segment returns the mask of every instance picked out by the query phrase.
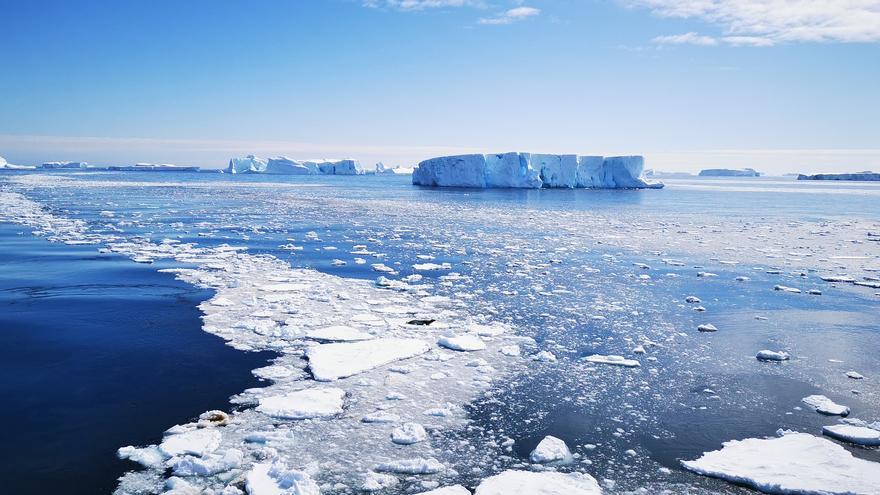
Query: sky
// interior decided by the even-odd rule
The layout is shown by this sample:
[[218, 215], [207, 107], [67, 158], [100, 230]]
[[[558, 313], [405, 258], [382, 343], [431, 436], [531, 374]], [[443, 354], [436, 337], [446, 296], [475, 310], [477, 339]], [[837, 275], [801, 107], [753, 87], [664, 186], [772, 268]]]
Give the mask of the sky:
[[611, 155], [644, 154], [649, 169], [692, 172], [711, 167], [752, 167], [767, 173], [880, 170], [880, 0], [283, 0], [273, 1], [177, 0], [82, 1], [0, 0], [0, 154], [11, 163], [30, 164], [53, 160], [76, 160], [102, 165], [149, 162], [222, 167], [233, 155], [288, 156], [301, 159], [353, 157], [367, 163], [410, 166], [427, 157], [459, 153], [517, 151]]

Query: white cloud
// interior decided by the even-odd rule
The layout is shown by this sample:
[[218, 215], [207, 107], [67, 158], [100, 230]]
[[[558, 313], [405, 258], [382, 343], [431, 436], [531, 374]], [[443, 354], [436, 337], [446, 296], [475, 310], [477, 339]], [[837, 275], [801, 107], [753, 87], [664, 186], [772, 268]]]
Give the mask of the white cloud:
[[695, 32], [689, 32], [684, 34], [660, 36], [653, 38], [652, 42], [659, 44], [689, 44], [705, 46], [713, 46], [718, 44], [718, 40], [712, 37], [700, 35]]
[[420, 10], [441, 8], [460, 7], [472, 6], [479, 7], [483, 6], [483, 2], [479, 0], [364, 0], [363, 5], [372, 8], [380, 8], [385, 7], [400, 10]]
[[541, 11], [536, 8], [523, 6], [510, 9], [496, 16], [488, 18], [482, 18], [477, 23], [487, 25], [502, 25], [509, 24], [539, 15]]
[[724, 35], [720, 40], [733, 45], [765, 46], [785, 42], [860, 42], [871, 43], [880, 42], [880, 0], [622, 0], [628, 5], [648, 8], [656, 15], [666, 17], [697, 19], [718, 25], [723, 29]]

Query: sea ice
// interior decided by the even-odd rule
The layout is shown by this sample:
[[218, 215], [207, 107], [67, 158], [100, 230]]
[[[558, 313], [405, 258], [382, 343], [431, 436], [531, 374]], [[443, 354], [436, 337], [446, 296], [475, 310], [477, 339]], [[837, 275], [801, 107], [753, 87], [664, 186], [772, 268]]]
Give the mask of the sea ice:
[[332, 326], [313, 330], [307, 332], [306, 337], [314, 340], [332, 342], [348, 342], [370, 340], [375, 336], [347, 326]]
[[613, 365], [633, 368], [641, 366], [638, 360], [627, 359], [622, 356], [616, 355], [601, 355], [595, 354], [590, 356], [585, 357], [584, 360], [589, 362], [603, 364]]
[[404, 424], [394, 429], [391, 434], [392, 443], [393, 442], [400, 445], [409, 445], [425, 441], [427, 438], [427, 434], [424, 427], [420, 424], [416, 423], [404, 423]]
[[773, 361], [782, 361], [790, 359], [790, 355], [783, 351], [761, 350], [756, 355], [757, 360]]
[[811, 395], [802, 399], [802, 402], [812, 407], [821, 414], [847, 416], [850, 411], [849, 407], [838, 404], [827, 397], [823, 395]]
[[530, 454], [530, 460], [534, 463], [555, 463], [564, 464], [572, 461], [572, 454], [564, 441], [558, 438], [548, 435], [542, 440]]
[[474, 495], [601, 495], [601, 489], [595, 479], [588, 474], [576, 473], [562, 473], [549, 471], [539, 472], [508, 470], [485, 479], [477, 487]]
[[880, 446], [880, 431], [875, 429], [862, 426], [858, 426], [845, 424], [837, 424], [839, 425], [823, 426], [823, 434], [836, 439], [864, 446]]
[[158, 447], [163, 454], [169, 457], [188, 454], [190, 455], [203, 456], [214, 451], [219, 447], [222, 437], [221, 433], [217, 429], [209, 428], [205, 428], [186, 431], [169, 435], [165, 437]]
[[684, 467], [699, 474], [720, 478], [734, 483], [743, 484], [768, 493], [829, 495], [834, 494], [861, 495], [876, 494], [880, 481], [880, 464], [853, 457], [847, 450], [831, 441], [808, 434], [795, 432], [786, 434], [780, 437], [764, 439], [752, 438], [725, 442], [720, 450], [704, 453], [699, 459], [681, 462]]
[[381, 338], [360, 342], [323, 344], [310, 347], [306, 350], [306, 356], [309, 360], [309, 368], [314, 378], [319, 381], [330, 381], [351, 376], [389, 363], [408, 358], [427, 352], [429, 348], [428, 344], [418, 339], [396, 338]]
[[462, 334], [464, 335], [452, 336], [441, 336], [438, 340], [438, 344], [449, 349], [460, 351], [478, 351], [486, 348], [486, 344], [479, 336], [471, 334]]
[[331, 387], [316, 387], [274, 396], [259, 398], [259, 405], [256, 410], [270, 416], [278, 418], [299, 420], [303, 419], [331, 417], [342, 413], [345, 393], [342, 389]]
[[249, 495], [320, 495], [320, 489], [318, 485], [307, 473], [287, 468], [282, 461], [277, 460], [273, 463], [262, 463], [254, 464], [251, 470], [246, 474], [246, 488]]
[[460, 485], [453, 485], [435, 489], [425, 492], [420, 492], [414, 495], [471, 495], [471, 492], [466, 488]]

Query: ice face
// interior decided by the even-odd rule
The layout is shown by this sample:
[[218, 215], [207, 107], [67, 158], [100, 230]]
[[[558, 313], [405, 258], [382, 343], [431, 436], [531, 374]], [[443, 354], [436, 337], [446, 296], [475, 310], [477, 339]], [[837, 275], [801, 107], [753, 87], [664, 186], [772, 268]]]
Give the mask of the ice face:
[[502, 153], [483, 155], [463, 155], [433, 158], [422, 162], [413, 172], [412, 179], [414, 185], [441, 187], [503, 188], [660, 188], [663, 184], [647, 182], [641, 177], [645, 162], [641, 156], [610, 157], [586, 156], [519, 153]]
[[364, 167], [356, 160], [351, 159], [333, 160], [295, 160], [284, 156], [265, 159], [259, 158], [253, 155], [249, 155], [245, 158], [232, 158], [225, 172], [232, 174], [248, 173], [255, 174], [298, 175], [360, 175], [376, 173], [376, 169], [371, 170]]

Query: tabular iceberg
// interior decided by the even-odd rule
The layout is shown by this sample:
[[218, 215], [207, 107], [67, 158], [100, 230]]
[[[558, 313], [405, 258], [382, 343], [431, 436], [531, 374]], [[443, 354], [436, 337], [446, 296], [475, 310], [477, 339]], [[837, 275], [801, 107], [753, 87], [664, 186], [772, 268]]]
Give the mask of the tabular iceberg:
[[640, 156], [609, 157], [520, 153], [512, 152], [497, 154], [473, 154], [432, 158], [421, 162], [413, 171], [411, 182], [415, 185], [443, 187], [508, 188], [662, 188], [664, 184], [645, 181], [642, 175], [645, 160]]
[[79, 162], [67, 161], [63, 162], [59, 161], [55, 161], [53, 162], [46, 162], [41, 164], [40, 168], [45, 169], [80, 169], [89, 167], [87, 162]]
[[743, 169], [704, 169], [697, 175], [704, 177], [759, 177], [761, 173], [751, 168], [745, 168]]
[[856, 181], [880, 181], [880, 173], [876, 173], [869, 171], [863, 171], [865, 172], [834, 174], [820, 174], [810, 175], [800, 174], [797, 176], [797, 180], [833, 180]]
[[380, 169], [376, 166], [372, 169], [363, 167], [357, 160], [350, 159], [334, 160], [296, 160], [284, 156], [265, 159], [249, 155], [245, 158], [231, 158], [225, 172], [232, 174], [264, 174], [287, 175], [356, 175], [375, 174]]

